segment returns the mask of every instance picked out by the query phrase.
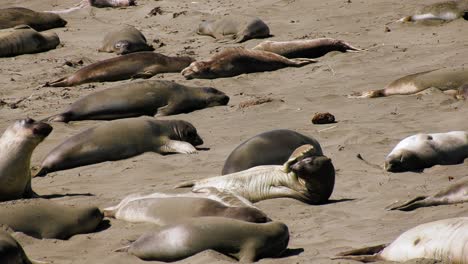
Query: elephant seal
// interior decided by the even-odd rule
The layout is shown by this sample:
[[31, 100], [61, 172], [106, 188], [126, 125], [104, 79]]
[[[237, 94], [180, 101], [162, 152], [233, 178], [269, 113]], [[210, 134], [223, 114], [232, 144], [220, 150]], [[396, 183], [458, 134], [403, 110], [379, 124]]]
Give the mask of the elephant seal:
[[463, 131], [451, 131], [453, 132], [428, 134], [417, 134], [406, 138], [399, 142], [386, 158], [384, 168], [390, 172], [398, 172], [422, 170], [437, 165], [452, 165], [462, 163], [468, 156], [468, 133]]
[[16, 26], [23, 25], [27, 25], [37, 31], [41, 31], [50, 29], [58, 27], [63, 27], [68, 23], [58, 15], [45, 12], [37, 12], [26, 8], [20, 7], [14, 7], [8, 8], [0, 9], [0, 29], [12, 28]]
[[47, 262], [38, 261], [29, 259], [21, 245], [8, 233], [0, 229], [0, 263], [9, 264], [46, 264]]
[[109, 82], [130, 79], [142, 78], [147, 79], [159, 73], [179, 72], [195, 60], [189, 57], [170, 57], [158, 53], [148, 52], [136, 52], [97, 62], [87, 66], [79, 70], [70, 76], [62, 78], [44, 85], [47, 86], [58, 87], [73, 86], [93, 82]]
[[176, 188], [187, 187], [191, 187], [195, 191], [200, 188], [213, 187], [222, 190], [226, 190], [237, 194], [254, 203], [263, 200], [277, 198], [293, 198], [309, 204], [322, 204], [328, 201], [334, 188], [335, 172], [333, 165], [330, 159], [325, 156], [316, 154], [313, 145], [304, 145], [295, 150], [288, 161], [283, 166], [277, 165], [267, 165], [254, 167], [243, 171], [204, 179], [185, 182], [176, 186]]
[[43, 238], [66, 239], [77, 234], [82, 234], [94, 232], [103, 219], [103, 215], [99, 209], [95, 207], [82, 207], [61, 205], [45, 199], [29, 199], [27, 200], [19, 200], [0, 203], [0, 224], [5, 225], [17, 232], [22, 232], [30, 236], [41, 239]]
[[146, 152], [169, 153], [182, 153], [187, 154], [196, 152], [195, 146], [203, 144], [203, 140], [199, 136], [196, 129], [191, 123], [180, 120], [158, 120], [148, 117], [140, 117], [138, 118], [130, 118], [111, 121], [98, 126], [86, 130], [66, 140], [51, 151], [46, 157], [42, 163], [41, 168], [35, 176], [44, 176], [48, 173], [108, 161], [114, 161], [128, 158], [142, 154]]
[[56, 48], [60, 44], [60, 40], [56, 33], [40, 33], [29, 27], [29, 26], [24, 25], [9, 29], [0, 30], [0, 57], [6, 57], [15, 56], [23, 54], [27, 54], [43, 52]]
[[194, 255], [203, 251], [211, 249], [238, 259], [241, 262], [253, 262], [262, 258], [273, 257], [280, 256], [287, 247], [289, 240], [289, 232], [288, 228], [285, 224], [280, 222], [258, 223], [251, 223], [234, 219], [215, 217], [200, 217], [183, 223], [166, 226], [155, 232], [144, 234], [129, 246], [123, 248], [116, 251], [126, 251], [144, 260], [155, 260], [169, 262], [180, 260]]
[[468, 242], [468, 217], [460, 217], [441, 220], [427, 223], [419, 225], [403, 233], [389, 245], [381, 245], [348, 251], [348, 252], [339, 253], [334, 259], [350, 259], [365, 262], [372, 262], [382, 260], [401, 262], [408, 261], [412, 259], [423, 258], [439, 260], [445, 263], [468, 263], [468, 253], [465, 248]]
[[401, 22], [408, 22], [431, 21], [450, 21], [461, 18], [466, 18], [468, 10], [468, 2], [465, 0], [459, 1], [448, 1], [436, 3], [429, 5], [424, 6], [415, 12], [416, 14], [409, 16], [404, 17], [397, 21]]
[[317, 38], [319, 39], [304, 40], [282, 41], [264, 41], [259, 44], [252, 49], [257, 50], [261, 50], [275, 53], [279, 55], [283, 56], [287, 58], [315, 58], [323, 56], [329, 52], [334, 51], [346, 52], [349, 51], [353, 52], [362, 50], [352, 46], [348, 43], [341, 40], [330, 38]]
[[301, 67], [308, 64], [316, 62], [316, 60], [304, 58], [296, 59], [289, 59], [274, 53], [257, 50], [251, 50], [240, 47], [234, 48], [227, 48], [206, 61], [197, 61], [193, 62], [186, 68], [181, 71], [182, 75], [187, 79], [192, 79], [196, 78], [203, 79], [211, 79], [236, 76], [241, 74], [257, 72], [272, 71], [287, 67]]
[[114, 52], [120, 55], [141, 51], [153, 51], [154, 49], [151, 45], [147, 44], [147, 41], [144, 35], [138, 30], [134, 26], [126, 25], [121, 28], [117, 30], [108, 33], [104, 38], [102, 47], [97, 51], [104, 52]]
[[[222, 175], [233, 173], [248, 169], [256, 166], [265, 165], [281, 165], [285, 163], [296, 149], [302, 145], [309, 144], [313, 146], [316, 155], [323, 155], [321, 147], [318, 141], [314, 139], [291, 130], [282, 129], [278, 130], [272, 130], [257, 135], [243, 142], [230, 153], [224, 164], [222, 171]], [[258, 154], [262, 152], [262, 156]]]
[[37, 146], [49, 135], [52, 130], [51, 126], [42, 122], [37, 122], [32, 119], [29, 118], [17, 121], [6, 129], [0, 139], [0, 201], [4, 201], [23, 198], [29, 198], [37, 196], [31, 189], [31, 180], [30, 165], [32, 153]]
[[222, 92], [214, 88], [208, 87], [192, 87], [186, 86], [169, 81], [150, 80], [150, 81], [133, 82], [93, 93], [82, 98], [77, 101], [70, 106], [63, 113], [48, 118], [49, 121], [67, 122], [81, 120], [108, 120], [145, 115], [154, 116], [152, 115], [161, 116], [172, 115], [189, 112], [207, 107], [226, 105], [230, 98]]
[[265, 38], [270, 37], [270, 30], [266, 23], [260, 19], [255, 17], [245, 16], [229, 16], [219, 19], [211, 20], [202, 22], [198, 27], [197, 34], [202, 35], [206, 35], [211, 36], [218, 40], [224, 40], [227, 38], [232, 40], [236, 43], [240, 43], [246, 41], [250, 39], [259, 38]]
[[100, 8], [105, 7], [120, 7], [135, 6], [136, 4], [136, 0], [84, 0], [89, 2], [91, 6]]
[[365, 92], [352, 94], [347, 97], [352, 98], [372, 98], [396, 95], [408, 95], [417, 93], [430, 88], [435, 88], [439, 89], [445, 93], [453, 95], [457, 95], [461, 93], [465, 93], [463, 86], [468, 83], [468, 68], [462, 67], [455, 68], [446, 68], [422, 72], [406, 76], [396, 80], [387, 85], [384, 89], [372, 90]]

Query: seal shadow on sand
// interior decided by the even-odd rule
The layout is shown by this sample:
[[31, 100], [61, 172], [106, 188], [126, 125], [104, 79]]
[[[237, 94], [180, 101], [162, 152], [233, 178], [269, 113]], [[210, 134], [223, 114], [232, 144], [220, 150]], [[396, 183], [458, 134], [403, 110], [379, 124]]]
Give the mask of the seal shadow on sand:
[[62, 194], [54, 193], [55, 194], [50, 194], [40, 195], [38, 194], [40, 198], [48, 199], [61, 198], [66, 197], [83, 196], [95, 196], [94, 194], [90, 193], [66, 193]]

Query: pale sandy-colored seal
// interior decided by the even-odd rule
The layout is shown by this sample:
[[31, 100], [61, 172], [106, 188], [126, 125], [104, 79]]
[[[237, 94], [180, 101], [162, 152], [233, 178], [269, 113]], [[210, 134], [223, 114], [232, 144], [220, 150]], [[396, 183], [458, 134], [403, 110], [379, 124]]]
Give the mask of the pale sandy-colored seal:
[[182, 75], [187, 79], [192, 79], [196, 78], [203, 79], [210, 79], [236, 76], [241, 74], [257, 72], [272, 71], [287, 67], [301, 67], [308, 64], [316, 62], [317, 60], [305, 58], [289, 59], [271, 52], [256, 50], [251, 50], [240, 47], [234, 48], [227, 48], [206, 61], [196, 61], [192, 63], [186, 68], [181, 71]]
[[12, 28], [16, 26], [23, 25], [27, 25], [35, 30], [40, 31], [47, 30], [53, 28], [66, 26], [67, 22], [58, 15], [44, 12], [37, 12], [26, 8], [20, 7], [13, 7], [11, 8], [0, 9], [0, 29]]
[[114, 52], [117, 54], [126, 54], [141, 51], [152, 51], [155, 49], [150, 45], [148, 44], [146, 39], [144, 35], [140, 31], [134, 27], [129, 25], [124, 25], [123, 27], [109, 33], [104, 37], [102, 47], [97, 51], [104, 52]]
[[229, 97], [222, 92], [214, 88], [208, 87], [192, 87], [186, 86], [169, 81], [150, 80], [148, 81], [134, 82], [107, 89], [90, 94], [80, 99], [74, 103], [64, 112], [58, 115], [53, 116], [47, 120], [54, 121], [67, 122], [81, 120], [108, 120], [145, 115], [152, 116], [164, 116], [190, 112], [196, 110], [214, 106], [225, 105], [229, 102]]
[[0, 30], [0, 57], [4, 57], [15, 56], [23, 54], [27, 54], [43, 52], [56, 48], [60, 44], [60, 40], [57, 34], [49, 32], [44, 33], [40, 33], [36, 31], [28, 26], [23, 25], [13, 28]]
[[71, 75], [46, 84], [45, 86], [59, 87], [80, 85], [81, 84], [93, 82], [107, 82], [139, 78], [150, 78], [159, 73], [179, 72], [195, 60], [189, 57], [170, 57], [162, 54], [151, 52], [136, 52], [105, 60], [94, 63], [83, 68]]
[[313, 145], [304, 145], [295, 150], [292, 154], [290, 159], [283, 165], [267, 165], [254, 167], [240, 172], [198, 180], [190, 181], [177, 185], [176, 188], [185, 187], [191, 187], [195, 191], [200, 188], [213, 187], [222, 190], [227, 190], [237, 194], [245, 198], [251, 202], [256, 202], [267, 199], [280, 198], [291, 198], [312, 204], [321, 204], [327, 202], [334, 188], [335, 172], [333, 165], [330, 159], [325, 156], [316, 154]]
[[404, 262], [412, 259], [423, 258], [439, 260], [445, 263], [468, 263], [468, 252], [466, 248], [468, 244], [468, 217], [460, 217], [441, 220], [427, 223], [419, 225], [403, 233], [389, 245], [381, 245], [359, 249], [341, 253], [333, 259], [350, 259], [365, 262], [372, 262], [382, 260], [400, 262]]
[[30, 198], [37, 195], [31, 190], [31, 181], [30, 164], [32, 153], [38, 144], [39, 144], [49, 135], [52, 130], [51, 126], [42, 122], [37, 122], [32, 119], [29, 118], [17, 121], [12, 125], [8, 127], [0, 138], [0, 201], [12, 200], [22, 198]]
[[114, 161], [128, 158], [142, 154], [146, 152], [169, 153], [182, 153], [187, 154], [196, 152], [195, 146], [203, 144], [203, 141], [197, 133], [196, 129], [191, 123], [180, 120], [158, 120], [148, 117], [133, 118], [121, 119], [107, 122], [101, 125], [86, 130], [66, 140], [51, 151], [46, 157], [42, 163], [40, 171], [35, 176], [44, 176], [48, 173], [108, 161]]
[[436, 21], [450, 21], [461, 18], [467, 18], [468, 6], [468, 1], [464, 0], [459, 0], [455, 1], [446, 1], [432, 4], [424, 6], [420, 8], [416, 11], [414, 15], [404, 17], [399, 20], [399, 22], [408, 22], [429, 21], [431, 20]]
[[265, 165], [281, 165], [285, 163], [296, 149], [302, 145], [309, 144], [313, 146], [316, 155], [323, 155], [321, 147], [318, 141], [312, 138], [291, 130], [281, 129], [261, 133], [243, 142], [230, 153], [224, 164], [222, 171], [222, 175], [233, 173], [248, 169], [256, 166]]
[[468, 133], [464, 131], [451, 131], [453, 132], [428, 134], [417, 134], [406, 138], [399, 142], [386, 158], [384, 167], [387, 171], [394, 172], [399, 172], [421, 170], [437, 165], [452, 165], [462, 163], [468, 156]]
[[0, 203], [0, 224], [7, 226], [15, 231], [24, 233], [36, 238], [45, 238], [66, 239], [77, 234], [81, 234], [94, 232], [103, 219], [103, 215], [97, 207], [88, 206], [84, 207], [61, 205], [45, 199], [30, 199], [26, 200], [19, 200]]
[[21, 245], [8, 233], [0, 229], [0, 263], [7, 264], [45, 264], [48, 262], [45, 262], [29, 259]]
[[117, 251], [127, 251], [141, 259], [146, 260], [155, 260], [169, 262], [180, 260], [191, 256], [206, 250], [211, 249], [238, 259], [241, 262], [251, 262], [263, 258], [280, 256], [287, 247], [289, 240], [289, 231], [287, 226], [282, 222], [252, 223], [228, 218], [214, 217], [203, 217], [192, 219], [184, 223], [166, 226], [155, 232], [144, 234], [129, 246], [120, 249]]
[[456, 96], [460, 94], [465, 94], [467, 89], [464, 85], [468, 84], [468, 67], [456, 67], [454, 68], [446, 68], [422, 72], [406, 76], [396, 80], [387, 85], [384, 89], [374, 90], [360, 93], [356, 93], [349, 96], [351, 98], [371, 98], [395, 95], [405, 95], [414, 94], [430, 88], [435, 88], [439, 89], [445, 93]]
[[344, 41], [331, 38], [320, 38], [316, 39], [303, 40], [283, 41], [264, 41], [259, 44], [252, 49], [256, 50], [260, 50], [272, 52], [278, 54], [287, 58], [315, 58], [323, 56], [329, 52], [336, 51], [344, 52], [363, 51], [360, 49], [352, 46], [348, 43]]
[[260, 19], [255, 17], [237, 15], [231, 15], [218, 19], [205, 21], [200, 24], [197, 31], [197, 34], [211, 36], [218, 40], [222, 40], [231, 39], [233, 42], [238, 43], [246, 41], [250, 39], [259, 38], [266, 38], [271, 36], [269, 28], [265, 22]]

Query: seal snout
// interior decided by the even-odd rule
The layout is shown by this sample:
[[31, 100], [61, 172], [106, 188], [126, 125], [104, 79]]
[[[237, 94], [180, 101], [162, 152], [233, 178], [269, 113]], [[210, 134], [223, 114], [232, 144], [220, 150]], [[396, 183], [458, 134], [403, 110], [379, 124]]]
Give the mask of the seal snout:
[[53, 128], [53, 127], [48, 124], [40, 122], [35, 125], [33, 129], [33, 133], [36, 135], [40, 135], [45, 137], [49, 135], [52, 132]]

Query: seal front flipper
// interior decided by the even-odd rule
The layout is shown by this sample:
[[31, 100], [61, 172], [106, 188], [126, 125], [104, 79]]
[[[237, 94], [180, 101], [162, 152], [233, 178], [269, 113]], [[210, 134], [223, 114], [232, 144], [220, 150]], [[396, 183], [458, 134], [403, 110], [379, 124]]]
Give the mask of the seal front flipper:
[[176, 113], [172, 104], [169, 104], [158, 108], [155, 117], [162, 116], [166, 116], [176, 114]]
[[197, 153], [197, 151], [195, 147], [189, 143], [188, 142], [173, 140], [169, 140], [164, 145], [160, 147], [159, 151], [162, 153], [175, 153], [190, 154]]
[[295, 65], [299, 67], [313, 63], [319, 62], [317, 60], [308, 58], [297, 58], [295, 59], [290, 59], [294, 64], [295, 62]]
[[154, 73], [149, 71], [145, 71], [145, 72], [138, 73], [132, 76], [131, 79], [137, 79], [139, 78], [144, 79], [148, 79], [154, 76], [156, 74]]

